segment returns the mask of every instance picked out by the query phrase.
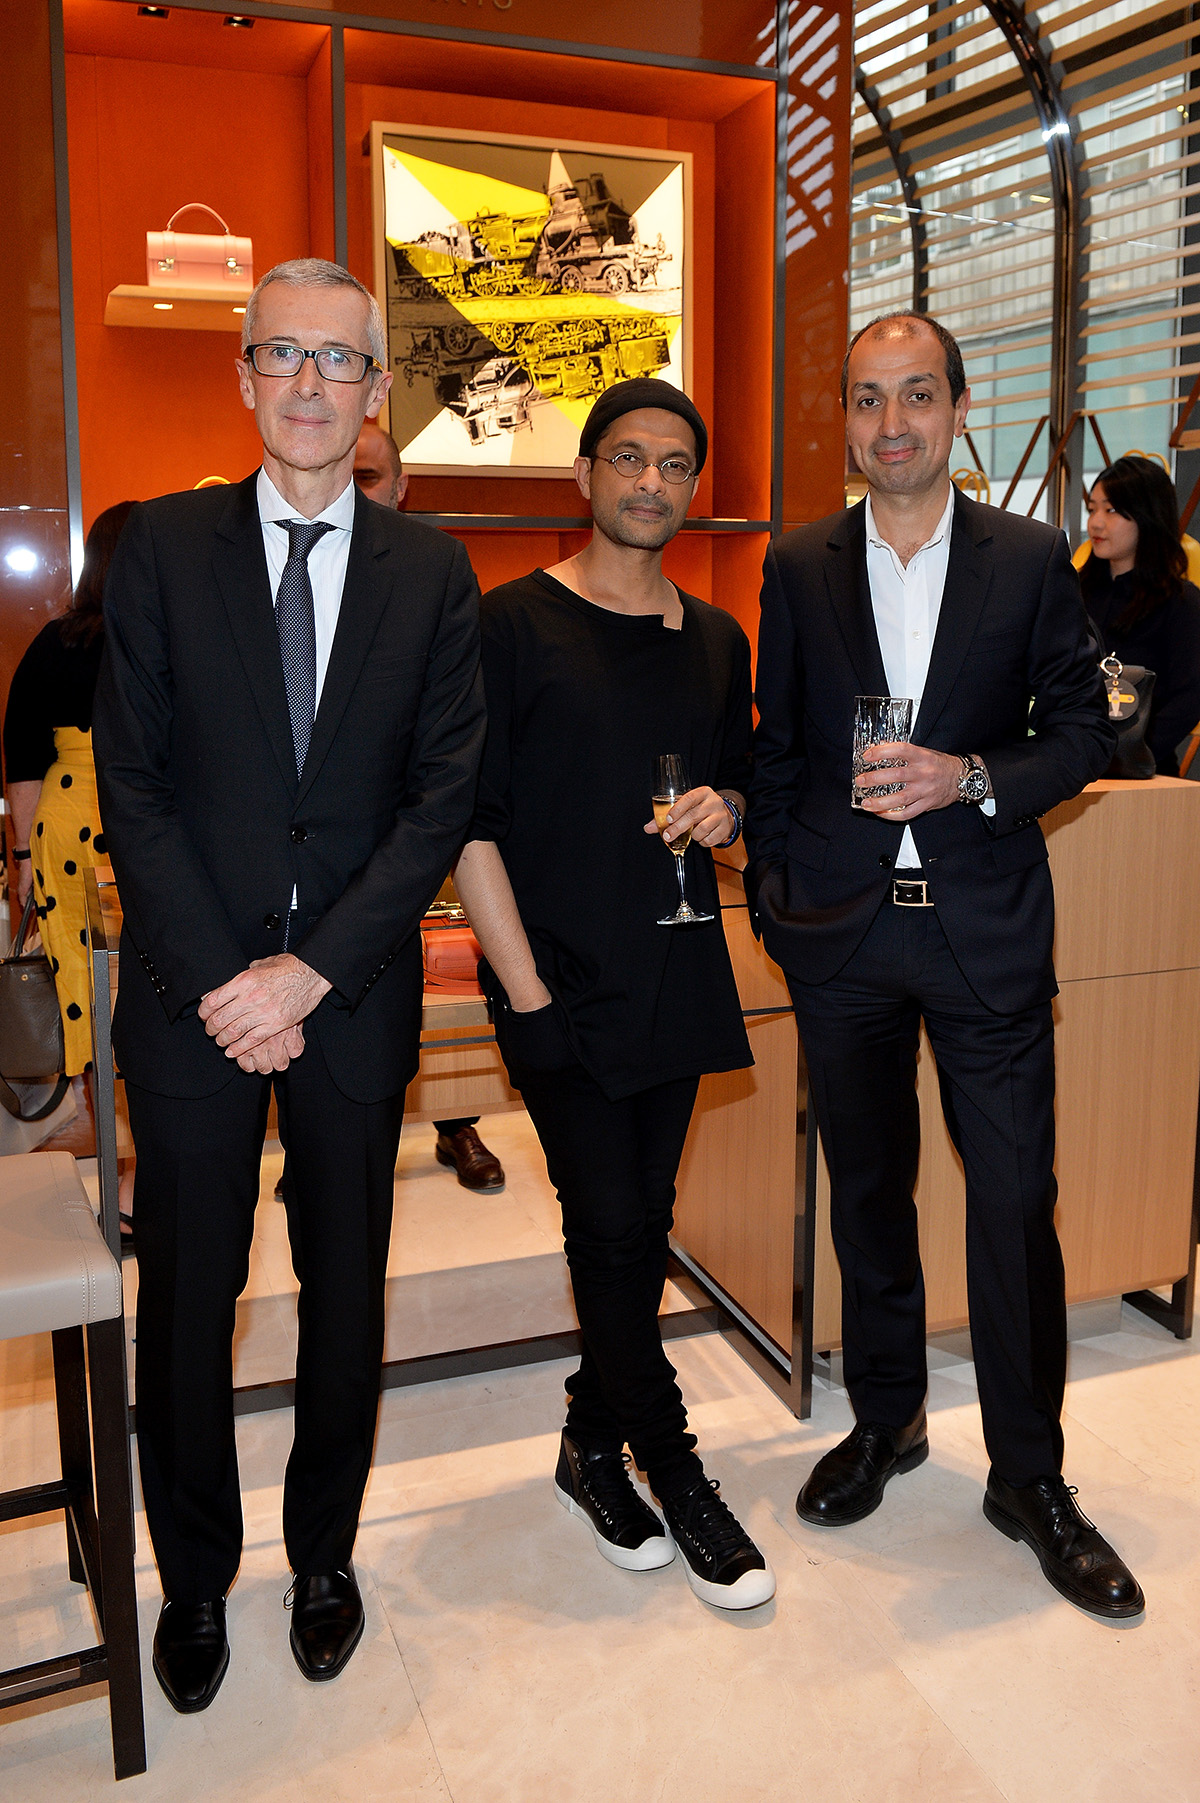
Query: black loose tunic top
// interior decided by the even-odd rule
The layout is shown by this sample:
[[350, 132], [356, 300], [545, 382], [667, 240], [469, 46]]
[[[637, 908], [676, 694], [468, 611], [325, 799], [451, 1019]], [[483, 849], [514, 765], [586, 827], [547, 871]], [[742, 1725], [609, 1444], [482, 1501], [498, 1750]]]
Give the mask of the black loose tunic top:
[[692, 845], [685, 855], [688, 897], [694, 908], [717, 917], [709, 925], [669, 929], [656, 924], [679, 904], [674, 859], [659, 837], [642, 831], [651, 814], [652, 760], [658, 754], [682, 752], [693, 784], [747, 791], [752, 726], [749, 644], [732, 615], [681, 592], [683, 628], [667, 629], [661, 616], [628, 616], [597, 607], [541, 571], [488, 592], [481, 604], [482, 659], [489, 725], [472, 838], [498, 842], [541, 977], [564, 1011], [576, 1054], [611, 1100], [672, 1080], [752, 1064], [725, 939], [711, 851]]
[[87, 644], [66, 644], [62, 637], [62, 619], [53, 619], [40, 631], [24, 653], [13, 676], [4, 721], [4, 757], [7, 782], [40, 781], [55, 760], [55, 727], [75, 727], [84, 732], [91, 729], [93, 699], [105, 642], [101, 631]]
[[1189, 581], [1183, 582], [1177, 595], [1158, 606], [1126, 632], [1116, 632], [1113, 624], [1132, 600], [1133, 573], [1129, 571], [1088, 592], [1087, 607], [1103, 636], [1106, 650], [1114, 653], [1122, 663], [1140, 664], [1156, 672], [1147, 737], [1159, 775], [1175, 775], [1178, 769], [1176, 746], [1200, 722], [1200, 591]]

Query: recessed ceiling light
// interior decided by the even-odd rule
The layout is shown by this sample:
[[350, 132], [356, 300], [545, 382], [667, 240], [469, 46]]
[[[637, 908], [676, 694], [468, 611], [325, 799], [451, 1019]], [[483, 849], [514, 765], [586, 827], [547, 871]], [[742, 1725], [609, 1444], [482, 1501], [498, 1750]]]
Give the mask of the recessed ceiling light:
[[153, 310], [173, 310], [173, 303], [153, 303]]
[[253, 28], [255, 21], [253, 17], [246, 15], [230, 14], [225, 17], [224, 22], [225, 26], [234, 28], [247, 29]]
[[232, 309], [235, 314], [245, 314], [246, 310], [246, 306], [236, 306]]
[[161, 5], [143, 4], [138, 7], [139, 16], [164, 19], [169, 17], [169, 8]]

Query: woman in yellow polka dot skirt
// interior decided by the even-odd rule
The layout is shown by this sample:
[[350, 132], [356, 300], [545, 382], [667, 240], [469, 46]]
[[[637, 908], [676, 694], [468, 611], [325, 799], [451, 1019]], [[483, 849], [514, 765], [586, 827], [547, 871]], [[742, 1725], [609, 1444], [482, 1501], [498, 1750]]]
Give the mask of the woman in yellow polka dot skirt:
[[4, 724], [4, 747], [17, 897], [22, 905], [34, 886], [42, 942], [52, 962], [63, 1021], [67, 1075], [76, 1077], [90, 1067], [89, 982], [86, 951], [84, 871], [105, 855], [91, 748], [91, 709], [103, 646], [102, 590], [112, 552], [132, 503], [121, 503], [98, 516], [89, 533], [80, 581], [67, 611], [44, 626], [24, 655], [12, 681]]

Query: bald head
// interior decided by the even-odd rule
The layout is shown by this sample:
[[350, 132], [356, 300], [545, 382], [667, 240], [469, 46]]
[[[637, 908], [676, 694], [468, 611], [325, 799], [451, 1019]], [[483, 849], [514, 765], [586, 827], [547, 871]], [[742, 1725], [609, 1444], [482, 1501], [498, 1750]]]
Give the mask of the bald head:
[[873, 319], [852, 338], [843, 363], [841, 375], [841, 400], [844, 411], [847, 406], [850, 359], [853, 352], [863, 341], [883, 343], [897, 339], [916, 339], [931, 337], [937, 341], [944, 358], [944, 371], [952, 404], [957, 404], [967, 385], [960, 347], [951, 333], [934, 318], [907, 310], [897, 310]]
[[359, 435], [355, 453], [353, 474], [356, 484], [368, 498], [388, 508], [397, 509], [401, 507], [408, 484], [408, 477], [403, 472], [400, 454], [394, 439], [373, 421], [366, 421]]

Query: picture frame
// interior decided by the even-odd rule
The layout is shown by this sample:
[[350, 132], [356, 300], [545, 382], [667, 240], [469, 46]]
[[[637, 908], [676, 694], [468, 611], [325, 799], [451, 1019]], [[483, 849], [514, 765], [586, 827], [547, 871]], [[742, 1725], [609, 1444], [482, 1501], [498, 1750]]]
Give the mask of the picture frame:
[[583, 422], [598, 396], [612, 383], [635, 376], [656, 376], [690, 393], [692, 377], [692, 159], [691, 152], [375, 121], [371, 126], [375, 290], [385, 321], [393, 385], [380, 422], [394, 435], [409, 474], [542, 477], [570, 475]]

